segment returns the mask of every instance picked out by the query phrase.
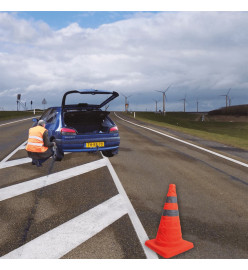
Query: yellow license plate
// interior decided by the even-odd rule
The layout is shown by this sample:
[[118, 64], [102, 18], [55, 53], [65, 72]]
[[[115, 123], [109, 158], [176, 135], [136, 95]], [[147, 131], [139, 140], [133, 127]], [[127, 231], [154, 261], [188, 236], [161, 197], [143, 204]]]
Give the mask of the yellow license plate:
[[104, 142], [89, 142], [91, 143], [86, 143], [86, 148], [93, 148], [100, 147], [104, 147]]

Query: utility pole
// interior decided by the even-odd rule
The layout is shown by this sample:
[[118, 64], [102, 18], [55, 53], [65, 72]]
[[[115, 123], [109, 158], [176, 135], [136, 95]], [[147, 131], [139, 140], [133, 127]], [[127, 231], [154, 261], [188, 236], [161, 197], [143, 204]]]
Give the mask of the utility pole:
[[163, 114], [165, 117], [166, 112], [165, 108], [166, 94], [165, 94], [169, 89], [171, 86], [171, 84], [165, 91], [155, 90], [155, 91], [163, 93]]
[[197, 114], [198, 112], [198, 105], [199, 103], [197, 98], [197, 100]]
[[21, 94], [17, 94], [17, 111], [20, 110], [18, 109], [21, 97]]

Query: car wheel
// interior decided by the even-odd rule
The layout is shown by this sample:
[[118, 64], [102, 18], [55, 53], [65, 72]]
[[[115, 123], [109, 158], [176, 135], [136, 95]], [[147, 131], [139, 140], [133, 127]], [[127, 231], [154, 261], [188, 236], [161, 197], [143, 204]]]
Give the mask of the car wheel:
[[[61, 161], [63, 159], [64, 155], [64, 153], [58, 149], [58, 148], [56, 145], [53, 147], [54, 153], [53, 157], [54, 161]], [[55, 142], [55, 140], [52, 141]]]

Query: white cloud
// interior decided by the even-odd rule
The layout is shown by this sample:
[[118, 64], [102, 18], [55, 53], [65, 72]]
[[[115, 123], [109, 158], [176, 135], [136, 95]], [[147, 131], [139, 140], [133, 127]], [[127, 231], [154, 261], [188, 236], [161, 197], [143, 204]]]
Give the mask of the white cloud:
[[139, 15], [114, 23], [102, 25], [98, 29], [82, 28], [75, 22], [62, 29], [54, 31], [46, 23], [20, 19], [14, 14], [0, 12], [0, 107], [4, 103], [15, 104], [12, 96], [20, 92], [28, 99], [42, 99], [45, 95], [50, 105], [60, 104], [60, 97], [66, 90], [75, 89], [91, 88], [115, 90], [128, 94], [133, 93], [131, 108], [135, 108], [135, 103], [144, 108], [153, 104], [152, 98], [162, 98], [153, 90], [164, 89], [170, 84], [174, 84], [168, 93], [168, 99], [171, 104], [170, 110], [177, 109], [178, 100], [187, 94], [189, 108], [193, 109], [196, 98], [203, 99], [210, 109], [225, 105], [219, 95], [225, 93], [231, 86], [235, 103], [248, 103], [247, 85], [248, 39], [247, 33], [248, 23], [248, 12], [168, 12], [164, 13]]

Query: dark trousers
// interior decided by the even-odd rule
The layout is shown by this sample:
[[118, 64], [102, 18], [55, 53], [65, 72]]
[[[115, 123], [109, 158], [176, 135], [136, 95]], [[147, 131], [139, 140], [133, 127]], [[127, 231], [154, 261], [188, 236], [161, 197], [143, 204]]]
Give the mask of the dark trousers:
[[34, 161], [36, 160], [41, 164], [45, 162], [47, 160], [52, 156], [53, 156], [54, 153], [53, 148], [48, 148], [46, 152], [42, 153], [28, 152], [28, 156], [33, 159], [31, 160]]
[[[51, 157], [49, 157], [42, 159], [38, 159], [38, 161], [41, 165], [43, 163]], [[51, 156], [52, 156], [52, 155], [51, 154]], [[34, 159], [33, 158], [33, 160], [34, 160]]]

